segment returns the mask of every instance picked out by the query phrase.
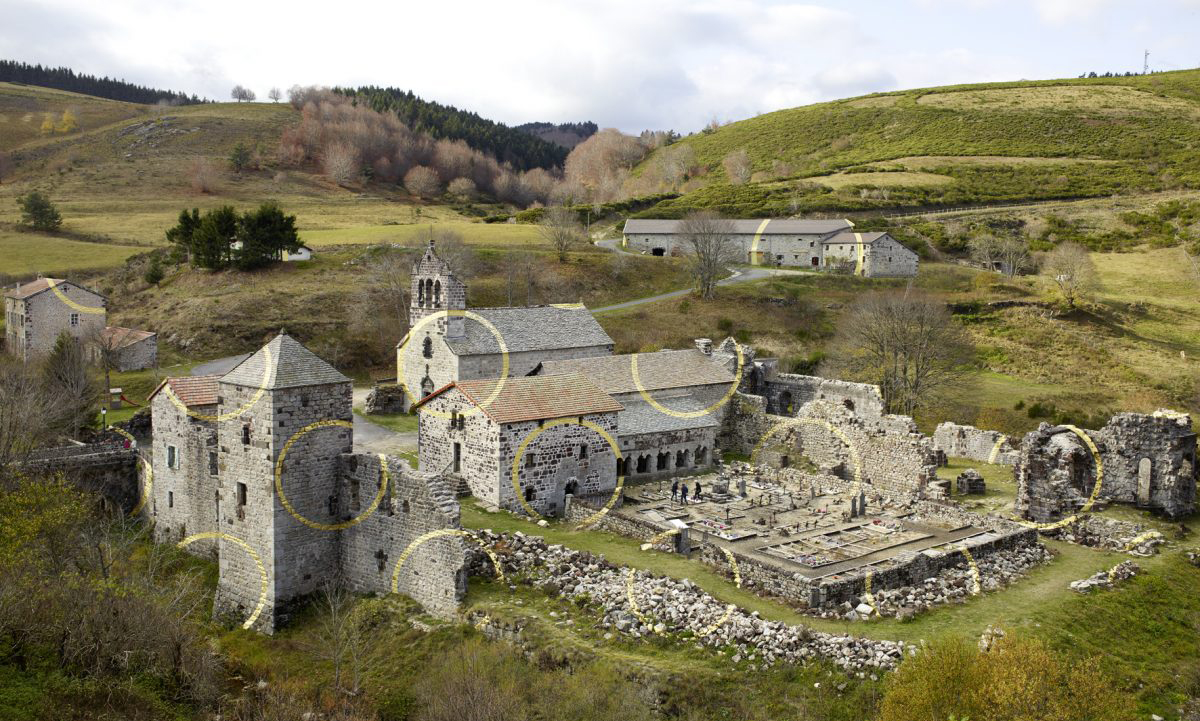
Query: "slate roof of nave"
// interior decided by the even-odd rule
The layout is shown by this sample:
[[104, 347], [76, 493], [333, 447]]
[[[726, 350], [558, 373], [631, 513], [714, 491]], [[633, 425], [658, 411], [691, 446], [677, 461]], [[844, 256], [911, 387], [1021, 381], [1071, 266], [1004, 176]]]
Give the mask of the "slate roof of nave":
[[[561, 306], [545, 306], [488, 308], [469, 308], [468, 311], [482, 317], [492, 325], [503, 339], [506, 350], [511, 353], [581, 348], [595, 346], [611, 346], [613, 341], [595, 319], [587, 308], [581, 305]], [[477, 320], [467, 317], [464, 321], [465, 336], [458, 338], [446, 338], [446, 343], [457, 356], [500, 354], [500, 344], [490, 329]]]
[[264, 347], [246, 359], [219, 380], [224, 383], [257, 388], [276, 389], [349, 382], [349, 379], [296, 340], [284, 333], [280, 333]]

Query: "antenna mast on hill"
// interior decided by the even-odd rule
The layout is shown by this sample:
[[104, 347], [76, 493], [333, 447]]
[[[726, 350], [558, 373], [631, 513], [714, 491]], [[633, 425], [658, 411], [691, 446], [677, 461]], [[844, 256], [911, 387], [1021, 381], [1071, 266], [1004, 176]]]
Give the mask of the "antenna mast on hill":
[[1144, 51], [1144, 56], [1143, 75], [1148, 74], [1148, 58], [1150, 53], [1149, 53], [1148, 49]]

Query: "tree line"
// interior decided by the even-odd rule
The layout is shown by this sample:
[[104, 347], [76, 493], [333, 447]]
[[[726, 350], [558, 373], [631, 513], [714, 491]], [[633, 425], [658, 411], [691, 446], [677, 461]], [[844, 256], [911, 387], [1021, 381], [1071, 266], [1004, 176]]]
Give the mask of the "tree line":
[[335, 92], [364, 103], [376, 111], [395, 113], [404, 124], [415, 131], [427, 133], [436, 139], [464, 140], [474, 149], [487, 153], [521, 171], [539, 167], [549, 169], [562, 166], [567, 156], [565, 148], [525, 132], [482, 117], [476, 113], [422, 99], [411, 92], [389, 87], [364, 86], [357, 88], [333, 88]]
[[0, 82], [13, 82], [74, 92], [114, 100], [145, 104], [152, 104], [162, 101], [178, 105], [202, 103], [206, 101], [193, 94], [189, 96], [185, 93], [142, 86], [117, 79], [78, 73], [69, 68], [34, 65], [12, 60], [0, 60]]

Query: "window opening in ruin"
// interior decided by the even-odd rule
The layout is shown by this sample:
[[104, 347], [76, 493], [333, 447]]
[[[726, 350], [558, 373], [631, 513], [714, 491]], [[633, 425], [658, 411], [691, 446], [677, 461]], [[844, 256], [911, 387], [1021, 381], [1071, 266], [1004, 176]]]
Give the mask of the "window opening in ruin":
[[533, 487], [527, 487], [524, 492], [524, 495], [526, 502], [532, 502], [535, 498], [535, 492]]
[[790, 457], [786, 455], [782, 456], [781, 455], [780, 464], [782, 468], [786, 468], [790, 466]]
[[649, 456], [640, 456], [637, 462], [636, 469], [638, 473], [647, 473], [649, 466]]
[[245, 506], [247, 502], [247, 487], [245, 483], [238, 482], [237, 485], [236, 498], [238, 506]]
[[578, 456], [579, 459], [586, 459], [588, 456], [588, 445], [584, 444], [580, 446]]
[[784, 391], [780, 397], [780, 404], [781, 410], [784, 415], [791, 415], [793, 412], [793, 397], [790, 391]]
[[403, 513], [409, 513], [410, 509], [410, 503], [407, 499], [402, 501], [401, 507]]
[[418, 288], [418, 305], [424, 305], [424, 283], [419, 280], [417, 284]]
[[210, 451], [208, 457], [209, 475], [214, 476], [218, 474], [218, 454], [214, 451]]
[[423, 357], [428, 358], [433, 358], [433, 345], [432, 341], [430, 337], [426, 337], [423, 342]]
[[669, 461], [669, 454], [664, 453], [660, 453], [657, 457], [657, 464], [656, 466], [657, 470], [667, 470]]
[[178, 469], [178, 455], [177, 448], [172, 445], [167, 445], [167, 467], [173, 469]]
[[706, 447], [699, 447], [696, 452], [696, 459], [697, 465], [703, 465], [707, 463], [708, 451]]
[[173, 508], [173, 491], [168, 491], [168, 508]]
[[686, 459], [684, 451], [676, 451], [675, 467], [686, 467]]
[[242, 429], [242, 441], [243, 445], [249, 445], [251, 440], [251, 428], [250, 423], [244, 423]]
[[852, 399], [847, 398], [843, 400], [843, 405], [851, 411], [855, 411], [855, 405]]
[[531, 453], [527, 453], [525, 459], [525, 467], [530, 468], [534, 467], [535, 463], [535, 454]]
[[457, 442], [453, 444], [453, 472], [458, 474], [461, 470], [461, 444]]

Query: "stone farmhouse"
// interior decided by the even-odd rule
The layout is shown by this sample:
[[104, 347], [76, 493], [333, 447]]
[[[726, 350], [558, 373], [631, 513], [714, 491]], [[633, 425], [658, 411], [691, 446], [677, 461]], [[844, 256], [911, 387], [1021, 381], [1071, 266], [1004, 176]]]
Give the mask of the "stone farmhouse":
[[405, 409], [436, 390], [456, 381], [526, 375], [544, 361], [612, 354], [613, 342], [582, 304], [467, 309], [467, 290], [445, 261], [438, 257], [431, 239], [428, 249], [413, 266], [410, 316], [411, 330], [397, 346], [397, 382], [405, 388]]
[[34, 281], [18, 285], [5, 293], [6, 347], [10, 353], [25, 361], [51, 351], [60, 334], [66, 332], [81, 342], [97, 337], [105, 327], [107, 300], [104, 296], [69, 281], [50, 278], [39, 278]]
[[[788, 266], [824, 270], [847, 270], [864, 277], [911, 277], [917, 274], [919, 257], [885, 232], [856, 233], [850, 220], [753, 219], [728, 221], [733, 225], [733, 237], [740, 246], [746, 262], [752, 265]], [[679, 236], [680, 221], [661, 219], [629, 219], [623, 228], [623, 243], [625, 247], [654, 255], [669, 255], [682, 251], [686, 241]]]
[[[518, 510], [523, 502], [542, 515], [558, 515], [566, 509], [566, 495], [607, 499], [616, 487], [617, 457], [608, 439], [616, 437], [622, 405], [579, 373], [566, 373], [558, 375], [517, 377], [500, 380], [462, 380], [442, 388], [421, 401], [419, 459], [421, 469], [445, 473], [467, 491], [490, 506]], [[514, 459], [518, 478], [513, 479]]]
[[[464, 540], [453, 532], [459, 528], [459, 510], [452, 485], [439, 475], [417, 473], [399, 458], [353, 452], [351, 381], [289, 336], [281, 334], [226, 375], [168, 379], [152, 394], [153, 480], [148, 510], [158, 542], [178, 542], [198, 534], [214, 534], [187, 546], [192, 553], [215, 554], [220, 562], [216, 612], [241, 621], [253, 618], [253, 627], [270, 633], [287, 618], [292, 602], [330, 583], [340, 583], [357, 592], [389, 592], [394, 587], [437, 615], [452, 616], [465, 592], [467, 555]], [[413, 547], [425, 533], [447, 530], [445, 535]], [[409, 548], [403, 567], [395, 566]]]

